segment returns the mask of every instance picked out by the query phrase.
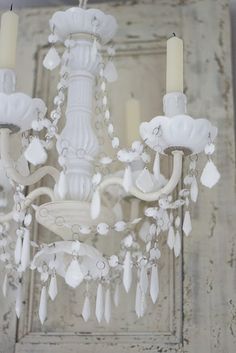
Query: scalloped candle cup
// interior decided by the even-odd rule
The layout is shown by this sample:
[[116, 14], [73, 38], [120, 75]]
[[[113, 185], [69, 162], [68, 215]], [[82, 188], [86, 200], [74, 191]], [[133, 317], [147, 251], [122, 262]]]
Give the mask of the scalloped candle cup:
[[8, 95], [9, 94], [0, 93], [0, 124], [5, 125], [13, 125], [18, 127], [21, 132], [31, 129], [31, 125], [33, 120], [37, 119], [39, 111], [44, 116], [46, 112], [46, 107], [44, 103], [41, 99], [34, 98], [34, 99], [29, 96], [22, 93], [16, 93]]
[[[117, 23], [114, 17], [110, 15], [107, 15], [101, 11], [97, 9], [86, 9], [73, 7], [65, 11], [59, 11], [55, 13], [52, 17], [50, 21], [50, 26], [52, 31], [58, 36], [59, 40], [63, 42], [71, 34], [77, 34], [81, 33], [94, 35], [94, 26], [96, 27], [95, 33], [99, 38], [104, 45], [111, 40], [114, 36], [116, 32], [117, 28]], [[96, 21], [96, 26], [93, 22]]]
[[190, 150], [192, 155], [203, 151], [209, 140], [209, 134], [212, 141], [213, 141], [217, 135], [217, 128], [212, 125], [207, 119], [194, 119], [187, 115], [177, 115], [172, 117], [160, 116], [155, 117], [149, 122], [145, 122], [140, 125], [140, 135], [147, 145], [154, 150], [164, 154], [167, 148], [176, 147], [182, 147]]

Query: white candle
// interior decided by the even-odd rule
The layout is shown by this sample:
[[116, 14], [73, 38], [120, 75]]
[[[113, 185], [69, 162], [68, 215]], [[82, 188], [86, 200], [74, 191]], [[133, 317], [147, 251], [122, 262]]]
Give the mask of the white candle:
[[140, 104], [138, 100], [134, 98], [130, 98], [126, 103], [126, 138], [127, 146], [131, 147], [132, 142], [133, 142], [140, 139], [139, 130], [139, 126], [141, 122], [140, 115]]
[[167, 61], [166, 82], [166, 93], [177, 92], [183, 92], [183, 40], [175, 36], [174, 36], [168, 40], [167, 41]]
[[12, 11], [7, 11], [2, 15], [1, 19], [0, 42], [0, 68], [14, 69], [15, 68], [16, 60], [16, 46], [17, 42], [18, 26], [19, 18], [17, 14], [16, 14]]

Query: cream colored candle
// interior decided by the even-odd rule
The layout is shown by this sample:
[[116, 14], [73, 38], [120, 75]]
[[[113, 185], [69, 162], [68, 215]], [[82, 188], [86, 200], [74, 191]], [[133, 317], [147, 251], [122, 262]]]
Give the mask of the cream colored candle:
[[16, 46], [17, 42], [18, 26], [19, 18], [17, 14], [16, 14], [12, 11], [8, 11], [3, 14], [1, 18], [0, 41], [0, 68], [4, 68], [13, 69], [15, 68], [16, 60]]
[[183, 92], [183, 40], [179, 38], [174, 35], [173, 37], [168, 40], [167, 41], [167, 59], [166, 80], [166, 93], [177, 92]]
[[126, 138], [127, 146], [131, 147], [132, 142], [133, 142], [140, 139], [139, 130], [139, 126], [141, 122], [140, 115], [140, 102], [136, 99], [132, 97], [126, 102]]

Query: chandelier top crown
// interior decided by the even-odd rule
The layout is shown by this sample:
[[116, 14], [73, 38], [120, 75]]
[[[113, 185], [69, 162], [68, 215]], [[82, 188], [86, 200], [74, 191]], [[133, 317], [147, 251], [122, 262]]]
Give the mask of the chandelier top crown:
[[102, 44], [108, 43], [114, 36], [117, 30], [117, 24], [116, 20], [113, 16], [105, 14], [105, 13], [97, 9], [86, 9], [78, 7], [74, 7], [64, 11], [59, 11], [54, 14], [51, 19], [50, 22], [51, 31], [58, 37], [58, 41], [64, 42], [67, 37], [74, 34], [89, 34], [97, 36], [100, 40]]

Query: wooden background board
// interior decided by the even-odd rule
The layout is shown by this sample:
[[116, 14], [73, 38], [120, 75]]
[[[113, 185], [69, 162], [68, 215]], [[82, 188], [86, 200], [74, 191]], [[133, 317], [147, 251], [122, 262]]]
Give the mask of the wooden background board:
[[[85, 325], [81, 319], [81, 293], [74, 293], [61, 282], [57, 302], [49, 305], [50, 318], [42, 329], [37, 316], [39, 295], [38, 278], [30, 275], [25, 283], [26, 300], [24, 314], [17, 324], [14, 317], [14, 307], [0, 297], [1, 305], [4, 309], [0, 317], [1, 343], [0, 352], [9, 353], [15, 350], [19, 353], [46, 352], [69, 353], [81, 352], [85, 353], [102, 351], [106, 353], [141, 352], [148, 350], [149, 352], [224, 353], [234, 353], [236, 343], [236, 327], [235, 220], [235, 198], [234, 117], [233, 113], [229, 16], [227, 1], [219, 0], [158, 0], [147, 0], [133, 2], [124, 1], [98, 5], [101, 9], [115, 15], [120, 27], [115, 41], [118, 49], [117, 65], [120, 76], [119, 82], [111, 86], [112, 108], [116, 120], [114, 122], [124, 142], [124, 102], [131, 90], [135, 90], [135, 94], [142, 104], [143, 119], [149, 119], [162, 112], [161, 98], [165, 88], [165, 39], [174, 31], [185, 40], [185, 90], [189, 102], [188, 107], [189, 113], [196, 117], [207, 117], [219, 127], [219, 137], [217, 141], [217, 151], [214, 158], [222, 176], [220, 183], [212, 191], [201, 187], [198, 203], [192, 208], [193, 222], [193, 231], [190, 237], [183, 240], [183, 257], [174, 262], [168, 250], [163, 246], [161, 263], [160, 280], [161, 296], [156, 308], [151, 307], [147, 318], [137, 322], [131, 309], [126, 320], [123, 310], [116, 312], [116, 322], [113, 318], [111, 326], [103, 325], [99, 328], [94, 319]], [[21, 10], [17, 69], [19, 90], [44, 98], [47, 102], [53, 97], [56, 75], [48, 73], [40, 67], [47, 45], [48, 21], [56, 8]], [[50, 235], [40, 227], [34, 229], [34, 235], [42, 239]], [[205, 161], [203, 156], [200, 162], [199, 174]], [[122, 296], [125, 305], [128, 297]]]

